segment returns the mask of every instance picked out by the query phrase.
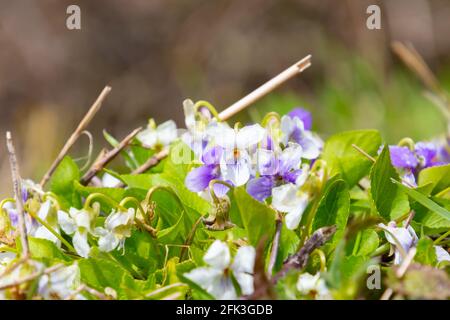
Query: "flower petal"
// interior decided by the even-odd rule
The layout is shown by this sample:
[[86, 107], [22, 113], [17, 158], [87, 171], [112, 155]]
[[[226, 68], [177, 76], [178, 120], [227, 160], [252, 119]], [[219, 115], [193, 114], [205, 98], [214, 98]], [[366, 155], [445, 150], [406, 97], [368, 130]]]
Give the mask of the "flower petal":
[[286, 226], [288, 229], [293, 230], [297, 228], [301, 220], [303, 213], [307, 206], [308, 202], [308, 197], [305, 193], [301, 198], [302, 200], [297, 202], [298, 203], [294, 210], [289, 211], [285, 216]]
[[283, 150], [283, 151], [280, 158], [280, 173], [283, 174], [290, 172], [288, 171], [299, 169], [301, 163], [301, 159], [303, 154], [303, 148], [299, 144], [293, 143], [289, 143], [287, 148]]
[[274, 186], [274, 182], [272, 178], [271, 177], [263, 176], [263, 177], [251, 179], [247, 184], [247, 192], [254, 198], [260, 201], [264, 201], [266, 198], [270, 197], [272, 193], [272, 189]]
[[217, 170], [218, 170], [217, 166], [213, 165], [204, 165], [194, 169], [189, 172], [185, 180], [185, 184], [188, 189], [193, 192], [199, 192], [205, 189], [209, 186], [210, 181], [218, 177]]
[[258, 170], [261, 175], [274, 175], [278, 173], [279, 169], [279, 161], [276, 156], [276, 154], [274, 151], [263, 149], [258, 149], [256, 153], [257, 157], [257, 164]]
[[439, 246], [435, 245], [437, 246], [434, 246], [436, 254], [437, 260], [438, 262], [445, 261], [450, 261], [450, 255], [447, 250], [446, 251], [443, 247]]
[[265, 134], [265, 130], [258, 124], [253, 124], [255, 125], [246, 126], [240, 129], [239, 130], [236, 135], [236, 145], [238, 149], [245, 149], [260, 142], [263, 138]]
[[76, 231], [74, 235], [72, 240], [74, 248], [79, 255], [84, 258], [88, 258], [90, 250], [90, 247], [88, 243], [87, 235], [87, 231], [82, 232]]
[[119, 244], [119, 240], [112, 232], [108, 232], [106, 235], [99, 238], [98, 243], [99, 250], [105, 252], [109, 252], [115, 249]]
[[224, 180], [230, 180], [234, 186], [240, 186], [245, 184], [249, 180], [250, 176], [250, 158], [246, 152], [241, 152], [239, 158], [235, 159], [226, 158], [227, 151], [222, 157], [220, 167], [222, 175]]
[[306, 130], [311, 130], [312, 126], [312, 116], [310, 112], [304, 109], [300, 108], [295, 108], [289, 112], [288, 115], [292, 118], [297, 118], [303, 122], [304, 128]]
[[157, 134], [157, 142], [158, 142], [164, 146], [168, 145], [177, 138], [177, 130], [176, 123], [172, 120], [168, 120], [158, 126], [156, 130]]
[[155, 146], [157, 142], [158, 138], [158, 136], [155, 129], [153, 128], [146, 128], [138, 133], [136, 136], [136, 137], [142, 144], [151, 148]]
[[234, 272], [237, 273], [248, 273], [252, 274], [254, 270], [255, 259], [256, 253], [255, 249], [251, 246], [243, 246], [238, 249], [231, 267]]
[[418, 161], [414, 154], [408, 147], [404, 146], [389, 146], [390, 156], [393, 167], [394, 166], [398, 168], [414, 168], [418, 165]]
[[76, 232], [77, 227], [74, 220], [64, 211], [60, 210], [57, 212], [58, 222], [58, 223], [62, 229], [66, 234], [71, 235]]
[[203, 258], [206, 263], [215, 268], [221, 270], [225, 270], [229, 266], [231, 258], [229, 249], [226, 243], [219, 240], [215, 240], [209, 248]]

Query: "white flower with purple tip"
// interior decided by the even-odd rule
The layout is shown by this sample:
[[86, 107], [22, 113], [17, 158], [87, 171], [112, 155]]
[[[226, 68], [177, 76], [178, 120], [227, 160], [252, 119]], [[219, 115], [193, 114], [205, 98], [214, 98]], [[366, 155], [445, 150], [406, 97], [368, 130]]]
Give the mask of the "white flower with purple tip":
[[257, 169], [260, 175], [259, 177], [250, 180], [247, 185], [247, 192], [261, 202], [272, 195], [272, 189], [285, 183], [295, 183], [302, 171], [300, 168], [302, 152], [302, 148], [299, 144], [291, 143], [280, 153], [271, 150], [261, 149], [257, 150]]
[[[203, 165], [190, 171], [186, 177], [185, 184], [188, 189], [193, 192], [203, 192], [209, 187], [209, 183], [213, 180], [223, 180], [223, 176], [221, 175], [220, 164], [220, 160], [222, 156], [223, 150], [221, 147], [215, 146], [205, 150], [202, 156]], [[221, 184], [214, 184], [214, 190], [215, 194], [219, 197], [223, 197], [228, 191], [228, 187]]]
[[302, 157], [306, 159], [316, 159], [320, 154], [320, 152], [323, 146], [323, 141], [319, 137], [309, 130], [305, 130], [304, 124], [300, 118], [298, 117], [283, 116], [281, 119], [282, 142], [285, 146], [290, 141], [294, 142], [298, 144], [302, 147], [303, 151]]
[[220, 166], [222, 177], [227, 181], [231, 181], [232, 185], [239, 186], [244, 185], [249, 179], [252, 172], [251, 149], [259, 143], [263, 138], [265, 134], [265, 130], [258, 124], [244, 127], [240, 129], [232, 129], [227, 124], [219, 123], [210, 133], [215, 143], [224, 149], [220, 159]]
[[398, 227], [394, 221], [390, 221], [387, 226], [383, 224], [379, 224], [379, 228], [380, 227], [385, 230], [385, 234], [387, 241], [393, 245], [395, 249], [394, 252], [394, 264], [401, 264], [405, 255], [409, 252], [409, 250], [417, 244], [418, 238], [414, 230], [411, 226], [406, 227]]

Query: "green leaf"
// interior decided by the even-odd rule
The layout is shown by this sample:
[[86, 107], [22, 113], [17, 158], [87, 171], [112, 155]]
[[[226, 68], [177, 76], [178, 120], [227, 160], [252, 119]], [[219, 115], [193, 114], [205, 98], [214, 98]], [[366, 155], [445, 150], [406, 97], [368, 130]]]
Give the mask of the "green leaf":
[[433, 266], [437, 263], [437, 258], [436, 253], [433, 242], [430, 238], [426, 237], [424, 237], [418, 241], [416, 248], [417, 250], [414, 260], [422, 264]]
[[368, 229], [364, 230], [359, 232], [361, 232], [358, 249], [355, 253], [355, 255], [360, 256], [369, 256], [378, 248], [379, 244], [379, 238], [377, 232], [376, 232], [372, 229]]
[[446, 164], [446, 165], [430, 167], [425, 169], [421, 170], [418, 177], [418, 185], [421, 186], [431, 183], [433, 187], [431, 193], [432, 195], [436, 194], [450, 186], [450, 164]]
[[40, 259], [38, 258], [49, 260], [55, 260], [70, 261], [71, 259], [62, 253], [60, 249], [52, 242], [46, 239], [37, 238], [33, 237], [28, 237], [30, 251], [33, 258]]
[[243, 187], [234, 188], [234, 195], [240, 211], [242, 221], [247, 232], [250, 244], [256, 247], [263, 236], [267, 235], [271, 241], [275, 228], [275, 222], [276, 212], [266, 205], [258, 201], [248, 194]]
[[392, 181], [398, 186], [409, 196], [413, 199], [421, 204], [433, 212], [437, 213], [438, 214], [442, 217], [447, 220], [450, 220], [450, 212], [446, 209], [440, 206], [435, 202], [430, 199], [421, 193], [411, 188], [405, 186], [400, 182], [393, 179]]
[[79, 261], [79, 265], [81, 276], [81, 281], [101, 292], [103, 292], [106, 287], [110, 287], [117, 291], [119, 299], [128, 299], [128, 289], [135, 290], [139, 290], [139, 285], [127, 271], [117, 264], [109, 260], [93, 258], [83, 259]]
[[80, 174], [79, 169], [75, 162], [69, 156], [65, 156], [56, 169], [50, 181], [50, 190], [57, 195], [61, 205], [62, 205], [63, 209], [67, 209], [71, 206], [79, 207], [81, 201], [78, 197], [74, 197], [74, 181], [78, 181], [80, 178]]
[[387, 221], [393, 220], [406, 214], [410, 209], [407, 195], [396, 185], [392, 183], [391, 179], [399, 179], [398, 174], [393, 166], [392, 167], [390, 156], [389, 149], [386, 145], [376, 161], [370, 173], [371, 185], [371, 194], [376, 208], [379, 214]]
[[342, 237], [348, 220], [350, 204], [350, 196], [347, 184], [344, 180], [333, 180], [330, 185], [326, 187], [325, 192], [321, 200], [320, 200], [318, 208], [312, 224], [312, 232], [322, 227], [327, 226], [336, 225], [337, 229], [336, 233], [334, 234], [332, 243], [336, 243]]
[[323, 152], [322, 157], [327, 163], [327, 164], [330, 169], [330, 176], [340, 172], [343, 179], [348, 183], [349, 187], [353, 186], [369, 172], [372, 162], [359, 152], [351, 145], [355, 144], [356, 145], [372, 156], [376, 156], [379, 147], [381, 143], [381, 138], [379, 132], [375, 130], [359, 130], [357, 131], [350, 131], [337, 134], [332, 136], [326, 141]]

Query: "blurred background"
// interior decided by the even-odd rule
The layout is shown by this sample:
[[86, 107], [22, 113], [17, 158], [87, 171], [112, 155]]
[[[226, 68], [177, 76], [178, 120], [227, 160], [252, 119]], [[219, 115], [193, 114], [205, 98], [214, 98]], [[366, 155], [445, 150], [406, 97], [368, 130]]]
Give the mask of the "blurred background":
[[[445, 123], [439, 111], [423, 95], [423, 86], [391, 51], [390, 44], [394, 40], [411, 42], [429, 64], [445, 88], [450, 90], [450, 1], [446, 0], [245, 0], [102, 0], [92, 1], [38, 0], [0, 0], [0, 124], [2, 139], [0, 146], [0, 195], [10, 194], [10, 177], [3, 139], [6, 130], [12, 131], [21, 167], [22, 176], [39, 181], [72, 131], [105, 85], [112, 85], [112, 91], [102, 108], [88, 128], [93, 133], [96, 151], [107, 144], [101, 135], [104, 128], [119, 139], [152, 117], [158, 122], [171, 118], [183, 125], [182, 101], [186, 98], [208, 100], [221, 110], [307, 54], [313, 54], [312, 67], [239, 115], [240, 120], [258, 120], [264, 112], [271, 110], [286, 112], [294, 106], [304, 106], [314, 114], [314, 127], [324, 138], [337, 131], [361, 128], [376, 128], [381, 130], [386, 141], [394, 143], [406, 135], [416, 139], [428, 139], [445, 131]], [[381, 6], [382, 30], [368, 30], [366, 26], [367, 8], [371, 3]], [[66, 25], [66, 9], [72, 3], [81, 7], [81, 30], [67, 30]], [[86, 155], [89, 141], [83, 136], [71, 152], [74, 157]]]

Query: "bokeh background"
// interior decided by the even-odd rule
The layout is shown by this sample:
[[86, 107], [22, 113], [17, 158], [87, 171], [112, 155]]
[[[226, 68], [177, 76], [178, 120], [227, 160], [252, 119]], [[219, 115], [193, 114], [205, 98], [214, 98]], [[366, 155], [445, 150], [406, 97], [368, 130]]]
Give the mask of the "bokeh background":
[[[450, 0], [233, 0], [100, 0], [92, 1], [38, 0], [0, 0], [0, 130], [2, 137], [0, 147], [0, 195], [10, 194], [10, 177], [3, 139], [6, 130], [12, 130], [21, 166], [22, 176], [39, 180], [79, 121], [105, 85], [112, 85], [112, 91], [101, 110], [89, 126], [97, 150], [106, 145], [102, 135], [103, 129], [120, 138], [137, 126], [145, 125], [149, 116], [160, 122], [171, 118], [183, 125], [182, 100], [187, 98], [208, 100], [221, 110], [307, 54], [313, 55], [313, 66], [299, 77], [293, 79], [239, 116], [243, 120], [258, 120], [264, 112], [271, 110], [283, 112], [300, 105], [310, 109], [314, 117], [314, 127], [325, 138], [336, 131], [360, 128], [376, 128], [381, 130], [386, 141], [395, 143], [404, 136], [420, 139], [428, 139], [445, 131], [445, 123], [440, 113], [423, 95], [423, 86], [390, 50], [392, 40], [410, 41], [429, 64], [445, 88], [450, 90]], [[66, 25], [66, 7], [75, 3], [81, 7], [82, 30], [67, 30]], [[366, 29], [366, 9], [371, 3], [381, 6], [382, 30]], [[87, 139], [81, 138], [71, 153], [74, 157], [86, 155], [88, 146]]]

